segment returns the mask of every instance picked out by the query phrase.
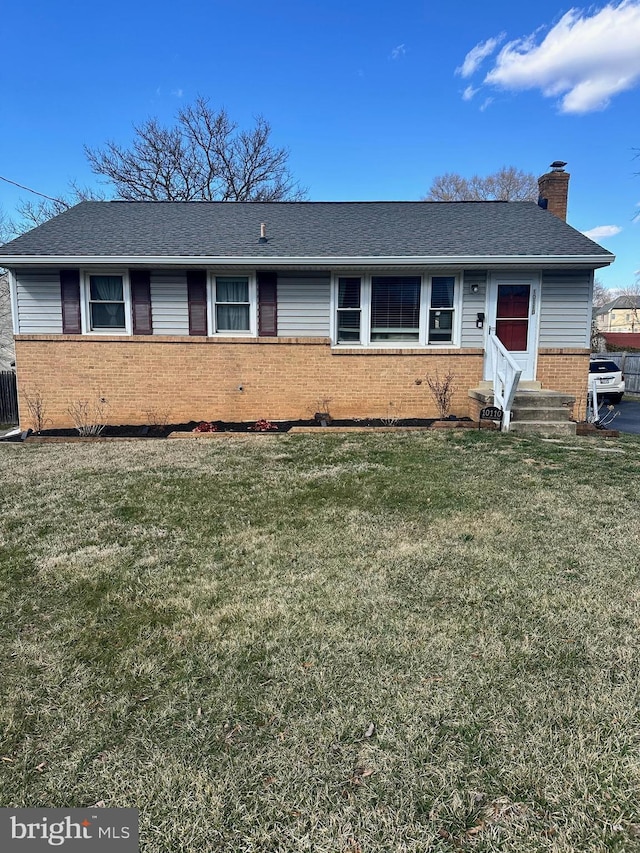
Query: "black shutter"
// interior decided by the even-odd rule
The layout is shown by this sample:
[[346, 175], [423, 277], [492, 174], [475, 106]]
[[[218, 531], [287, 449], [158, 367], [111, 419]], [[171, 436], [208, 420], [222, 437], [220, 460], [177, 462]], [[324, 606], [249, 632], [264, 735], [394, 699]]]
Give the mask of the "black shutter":
[[62, 328], [63, 334], [81, 334], [82, 331], [81, 324], [80, 291], [80, 275], [79, 270], [74, 269], [60, 271], [61, 294], [62, 310]]
[[189, 323], [189, 335], [207, 336], [207, 304], [206, 271], [200, 270], [187, 272], [188, 303]]
[[130, 277], [133, 319], [133, 335], [152, 335], [152, 320], [150, 286], [150, 272], [146, 270], [130, 270]]
[[273, 272], [260, 272], [257, 274], [258, 296], [258, 334], [261, 336], [277, 336], [277, 273]]

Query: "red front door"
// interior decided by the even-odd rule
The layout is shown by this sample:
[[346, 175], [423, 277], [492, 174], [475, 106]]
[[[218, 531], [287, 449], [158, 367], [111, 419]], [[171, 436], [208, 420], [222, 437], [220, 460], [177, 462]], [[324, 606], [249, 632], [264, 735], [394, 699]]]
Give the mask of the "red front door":
[[497, 295], [496, 334], [507, 350], [511, 351], [522, 352], [526, 351], [528, 347], [529, 318], [529, 310], [531, 285], [523, 283], [517, 284], [498, 284]]

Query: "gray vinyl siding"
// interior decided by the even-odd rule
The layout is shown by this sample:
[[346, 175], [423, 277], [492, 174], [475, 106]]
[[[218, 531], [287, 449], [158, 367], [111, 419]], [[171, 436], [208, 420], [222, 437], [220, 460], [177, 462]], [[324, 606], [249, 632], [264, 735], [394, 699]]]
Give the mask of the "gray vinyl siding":
[[[487, 285], [487, 273], [483, 271], [465, 271], [463, 281], [461, 347], [466, 348], [483, 348], [484, 342], [485, 328], [477, 328], [477, 313], [486, 311]], [[474, 294], [471, 290], [471, 284], [478, 284], [478, 292]]]
[[593, 274], [591, 270], [571, 271], [544, 271], [542, 277], [540, 316], [539, 346], [543, 348], [548, 347], [580, 348], [589, 346], [592, 309], [592, 288]]
[[316, 275], [305, 273], [286, 275], [278, 274], [277, 291], [278, 336], [300, 337], [309, 336], [329, 337], [330, 333], [330, 278], [328, 274]]
[[16, 287], [18, 322], [18, 329], [20, 334], [62, 334], [62, 312], [60, 278], [57, 270], [35, 270], [33, 271], [19, 271], [16, 275]]
[[186, 271], [154, 271], [150, 275], [150, 285], [153, 335], [189, 335], [189, 328], [187, 286]]

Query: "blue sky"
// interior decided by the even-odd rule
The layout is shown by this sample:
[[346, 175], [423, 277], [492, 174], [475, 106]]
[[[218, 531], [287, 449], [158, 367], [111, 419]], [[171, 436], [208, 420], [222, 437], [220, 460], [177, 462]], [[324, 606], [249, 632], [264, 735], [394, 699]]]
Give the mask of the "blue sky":
[[[568, 221], [617, 254], [618, 262], [598, 275], [607, 288], [631, 285], [640, 269], [640, 201], [640, 161], [632, 158], [640, 144], [640, 0], [578, 5], [547, 0], [523, 4], [508, 2], [397, 2], [255, 0], [184, 0], [180, 3], [113, 0], [109, 3], [33, 0], [5, 5], [1, 96], [0, 174], [54, 196], [65, 191], [71, 178], [86, 186], [99, 183], [86, 164], [82, 146], [131, 140], [132, 124], [153, 116], [169, 123], [179, 107], [201, 94], [246, 126], [260, 113], [273, 124], [273, 141], [291, 149], [290, 167], [314, 200], [420, 199], [435, 176], [448, 171], [484, 175], [508, 164], [541, 175], [555, 159], [567, 160], [571, 176]], [[0, 209], [9, 216], [24, 193], [0, 181]]]

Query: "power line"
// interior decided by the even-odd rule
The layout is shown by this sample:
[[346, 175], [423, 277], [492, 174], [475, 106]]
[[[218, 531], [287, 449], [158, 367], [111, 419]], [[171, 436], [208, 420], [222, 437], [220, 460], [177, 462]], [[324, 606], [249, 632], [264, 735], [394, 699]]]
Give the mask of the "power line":
[[34, 194], [42, 197], [46, 199], [62, 205], [67, 209], [71, 206], [64, 201], [60, 199], [52, 197], [21, 184], [17, 182], [7, 178], [0, 175], [0, 180], [6, 182], [19, 188], [27, 191]]

